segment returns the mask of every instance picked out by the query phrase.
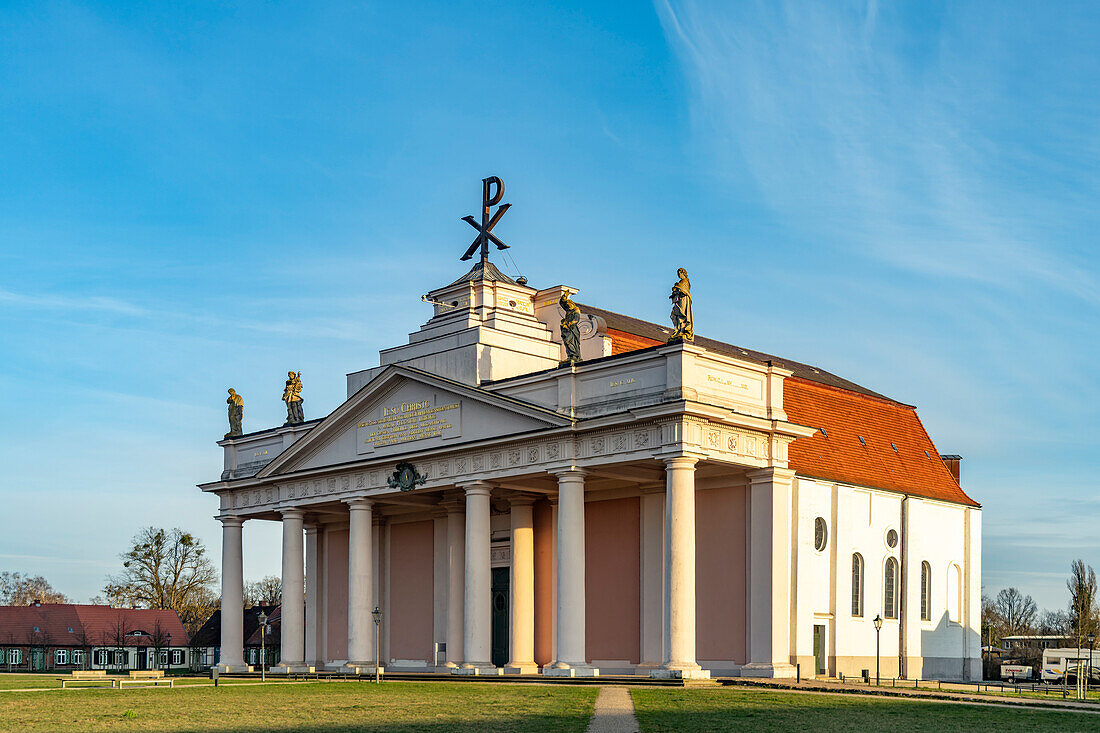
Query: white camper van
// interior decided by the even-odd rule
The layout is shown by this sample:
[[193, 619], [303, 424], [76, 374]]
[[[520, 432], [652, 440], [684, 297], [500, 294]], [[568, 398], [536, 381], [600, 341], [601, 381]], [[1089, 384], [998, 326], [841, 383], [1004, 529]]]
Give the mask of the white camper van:
[[[1076, 674], [1078, 669], [1084, 670], [1089, 664], [1090, 650], [1073, 648], [1050, 648], [1044, 650], [1042, 663], [1041, 678], [1043, 682], [1061, 683], [1068, 669], [1071, 675]], [[1094, 650], [1092, 654], [1091, 667], [1092, 671], [1090, 676], [1095, 677], [1100, 673], [1100, 650]]]

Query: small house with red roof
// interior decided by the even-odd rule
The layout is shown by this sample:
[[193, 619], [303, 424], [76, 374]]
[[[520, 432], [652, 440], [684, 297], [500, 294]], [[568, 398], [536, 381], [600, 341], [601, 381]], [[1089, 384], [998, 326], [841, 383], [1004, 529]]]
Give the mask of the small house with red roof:
[[177, 614], [171, 610], [113, 608], [108, 606], [71, 604], [48, 604], [36, 602], [26, 606], [0, 606], [0, 668], [4, 671], [33, 671], [186, 669], [189, 664], [188, 635]]
[[[612, 673], [684, 678], [724, 675], [774, 677], [859, 675], [880, 665], [883, 677], [980, 679], [981, 506], [960, 485], [959, 456], [941, 455], [913, 406], [811, 365], [703, 336], [736, 329], [734, 321], [697, 323], [684, 331], [570, 300], [577, 289], [565, 285], [536, 287], [497, 269], [483, 248], [481, 260], [457, 279], [424, 295], [429, 319], [403, 344], [381, 350], [378, 365], [347, 374], [347, 400], [328, 414], [303, 421], [295, 405], [284, 424], [256, 428], [218, 440], [225, 462], [220, 477], [200, 487], [217, 498], [222, 529], [222, 611], [221, 668], [247, 669], [242, 623], [242, 524], [280, 522], [282, 539], [281, 671], [318, 668], [369, 671], [376, 665], [449, 674], [584, 676]], [[668, 273], [677, 317], [692, 313], [688, 275]], [[654, 303], [669, 303], [669, 290], [651, 293]], [[719, 299], [729, 292], [699, 292], [694, 297]]]

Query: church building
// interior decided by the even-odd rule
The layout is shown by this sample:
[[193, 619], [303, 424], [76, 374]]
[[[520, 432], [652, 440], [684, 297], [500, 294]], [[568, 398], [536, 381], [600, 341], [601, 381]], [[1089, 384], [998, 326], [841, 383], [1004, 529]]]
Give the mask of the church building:
[[347, 400], [325, 418], [304, 420], [298, 375], [287, 379], [288, 423], [253, 432], [241, 431], [242, 398], [231, 393], [222, 477], [199, 488], [218, 496], [223, 535], [221, 670], [243, 671], [242, 526], [245, 522], [281, 522], [283, 598], [279, 671], [342, 670], [373, 672], [377, 658], [386, 670], [447, 674], [581, 676], [628, 674], [678, 678], [721, 676], [795, 677], [874, 674], [877, 648], [882, 677], [980, 679], [981, 508], [959, 485], [959, 457], [940, 455], [913, 408], [816, 367], [695, 335], [688, 273], [678, 273], [670, 328], [571, 300], [577, 289], [564, 285], [536, 287], [503, 274], [489, 259], [489, 244], [505, 247], [490, 231], [508, 204], [487, 216], [504, 190], [498, 179], [486, 179], [481, 226], [469, 216], [482, 256], [467, 273], [425, 296], [432, 314], [407, 342], [381, 351], [379, 365], [347, 374]]

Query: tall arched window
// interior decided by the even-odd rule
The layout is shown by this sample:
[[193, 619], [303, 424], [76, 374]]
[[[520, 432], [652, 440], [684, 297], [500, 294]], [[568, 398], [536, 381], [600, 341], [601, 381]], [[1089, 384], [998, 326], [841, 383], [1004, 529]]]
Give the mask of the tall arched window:
[[854, 553], [852, 557], [851, 607], [853, 616], [863, 616], [863, 595], [864, 564], [862, 556], [858, 553]]
[[898, 618], [898, 601], [897, 594], [898, 566], [897, 561], [894, 557], [889, 557], [886, 562], [885, 566], [884, 585], [884, 617], [890, 619], [894, 619]]
[[921, 565], [921, 619], [926, 621], [931, 620], [931, 570], [930, 565], [927, 561], [923, 561]]
[[950, 621], [957, 623], [961, 621], [961, 572], [957, 564], [952, 564], [949, 569], [948, 574], [947, 603], [948, 612]]

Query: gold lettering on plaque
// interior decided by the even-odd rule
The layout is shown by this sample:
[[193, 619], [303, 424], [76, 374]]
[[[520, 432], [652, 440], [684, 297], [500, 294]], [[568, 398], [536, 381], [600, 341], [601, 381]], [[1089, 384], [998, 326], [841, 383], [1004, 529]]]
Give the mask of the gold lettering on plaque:
[[430, 399], [414, 402], [405, 402], [398, 405], [382, 407], [382, 417], [358, 423], [357, 428], [369, 430], [365, 436], [360, 433], [362, 442], [371, 445], [375, 448], [407, 442], [442, 436], [443, 432], [454, 427], [449, 419], [448, 411], [458, 409], [461, 403], [436, 406], [432, 407]]
[[731, 386], [739, 389], [746, 390], [748, 389], [748, 383], [735, 383], [732, 378], [722, 377], [718, 377], [708, 374], [707, 377], [708, 382], [712, 382], [727, 386]]
[[629, 377], [616, 380], [612, 380], [608, 383], [610, 388], [614, 388], [626, 385], [635, 383], [636, 379], [632, 377]]

